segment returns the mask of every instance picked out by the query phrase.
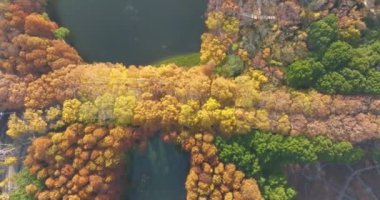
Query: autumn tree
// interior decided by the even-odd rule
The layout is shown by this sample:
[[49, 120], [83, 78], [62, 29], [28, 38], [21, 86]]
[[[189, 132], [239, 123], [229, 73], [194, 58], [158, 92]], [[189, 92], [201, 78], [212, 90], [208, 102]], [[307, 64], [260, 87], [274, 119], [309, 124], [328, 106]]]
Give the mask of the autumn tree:
[[11, 115], [8, 121], [8, 126], [7, 135], [15, 139], [19, 138], [26, 134], [42, 134], [46, 132], [48, 127], [46, 126], [48, 125], [44, 118], [43, 119], [43, 114], [42, 110], [37, 110], [27, 109], [23, 114], [21, 118], [14, 114]]
[[33, 36], [35, 36], [47, 38], [51, 38], [53, 37], [53, 33], [58, 27], [56, 23], [52, 22], [41, 15], [39, 14], [30, 14], [32, 15], [28, 15], [25, 19], [25, 30], [26, 34]]
[[185, 187], [187, 192], [187, 199], [195, 199], [202, 198], [215, 200], [222, 199], [250, 199], [261, 200], [262, 198], [261, 193], [255, 180], [251, 178], [247, 178], [245, 174], [237, 168], [235, 164], [220, 162], [217, 155], [217, 149], [213, 143], [214, 139], [213, 135], [209, 133], [197, 133], [193, 135], [180, 134], [175, 138], [172, 139], [178, 141], [184, 150], [191, 152], [191, 166], [185, 183]]
[[119, 194], [120, 189], [114, 185], [119, 181], [119, 176], [122, 172], [121, 164], [122, 160], [122, 152], [128, 150], [134, 141], [133, 136], [138, 134], [129, 129], [118, 127], [110, 129], [96, 125], [90, 125], [72, 124], [63, 132], [51, 134], [45, 137], [41, 137], [34, 140], [28, 150], [28, 154], [24, 162], [29, 172], [32, 176], [36, 176], [39, 181], [43, 182], [45, 187], [41, 188], [36, 188], [40, 191], [32, 191], [30, 186], [22, 185], [26, 190], [31, 192], [30, 195], [35, 195], [36, 199], [44, 199], [50, 196], [56, 199], [76, 198], [85, 199], [115, 199]]
[[213, 35], [209, 33], [204, 33], [201, 37], [202, 42], [201, 44], [201, 48], [200, 53], [201, 51], [201, 56], [200, 58], [202, 63], [206, 63], [210, 61], [214, 62], [214, 64], [218, 64], [222, 62], [225, 58], [227, 49], [219, 39]]
[[98, 113], [99, 109], [90, 101], [88, 101], [81, 104], [80, 105], [78, 113], [78, 121], [84, 123], [88, 124], [89, 123], [94, 123], [98, 121]]
[[63, 106], [62, 117], [63, 121], [67, 123], [68, 124], [70, 124], [78, 121], [79, 116], [79, 112], [81, 107], [82, 102], [81, 102], [77, 99], [71, 99], [73, 100], [68, 100], [64, 102]]
[[222, 27], [223, 23], [224, 17], [223, 13], [218, 11], [212, 11], [214, 12], [210, 12], [207, 14], [207, 18], [205, 22], [205, 23], [208, 29], [213, 30], [215, 30]]
[[133, 118], [134, 114], [134, 109], [136, 105], [137, 101], [136, 97], [132, 95], [128, 95], [130, 96], [120, 96], [115, 99], [114, 114], [116, 121], [117, 124], [126, 126], [127, 125], [131, 125], [132, 123]]

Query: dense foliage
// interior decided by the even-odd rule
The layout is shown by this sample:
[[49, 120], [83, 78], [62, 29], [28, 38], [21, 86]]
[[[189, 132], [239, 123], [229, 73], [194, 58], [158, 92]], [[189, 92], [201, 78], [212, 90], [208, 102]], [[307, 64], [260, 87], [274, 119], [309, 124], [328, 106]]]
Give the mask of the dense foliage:
[[[203, 73], [204, 66], [195, 67], [188, 70], [172, 65], [163, 65], [157, 68], [149, 66], [142, 68], [131, 67], [127, 68], [118, 64], [95, 64], [73, 66], [56, 71], [28, 84], [24, 100], [25, 106], [29, 108], [24, 114], [14, 115], [10, 118], [8, 135], [16, 137], [25, 133], [31, 133], [38, 134], [47, 128], [52, 128], [67, 125], [74, 122], [89, 123], [97, 122], [102, 124], [115, 123], [125, 126], [129, 125], [169, 130], [214, 131], [230, 135], [247, 132], [252, 128], [279, 133], [306, 134], [312, 136], [323, 134], [335, 139], [343, 139], [351, 141], [362, 141], [371, 137], [379, 130], [379, 117], [377, 116], [379, 100], [365, 96], [352, 98], [351, 97], [323, 95], [315, 91], [300, 92], [281, 88], [264, 89], [269, 79], [257, 70], [250, 70], [235, 78], [226, 78], [217, 76], [211, 77]], [[48, 112], [50, 105], [60, 104], [59, 112]], [[50, 119], [48, 115], [57, 114], [59, 119]], [[346, 121], [350, 121], [351, 126], [346, 126]], [[119, 84], [123, 82], [128, 84]]]
[[248, 177], [243, 172], [236, 168], [235, 164], [222, 162], [218, 158], [216, 146], [213, 144], [214, 140], [213, 134], [207, 133], [198, 133], [191, 135], [183, 131], [180, 135], [170, 134], [164, 136], [164, 140], [175, 140], [186, 151], [191, 152], [191, 165], [185, 184], [187, 192], [187, 198], [185, 199], [192, 200], [204, 199], [217, 200], [223, 199], [230, 200], [262, 200], [262, 196], [256, 181], [252, 178]]
[[359, 160], [363, 154], [362, 150], [354, 148], [349, 142], [334, 142], [325, 137], [321, 136], [313, 138], [309, 138], [302, 136], [286, 136], [259, 131], [255, 131], [254, 133], [242, 136], [238, 136], [228, 139], [224, 139], [221, 137], [217, 137], [216, 142], [219, 152], [220, 158], [225, 162], [230, 162], [234, 163], [241, 169], [250, 176], [254, 177], [258, 180], [265, 198], [269, 200], [274, 200], [295, 199], [295, 191], [287, 186], [286, 176], [281, 171], [286, 164], [299, 163], [303, 164], [308, 163], [313, 163], [321, 161], [351, 163]]
[[38, 199], [96, 199], [103, 200], [114, 199], [119, 196], [121, 184], [121, 176], [123, 169], [122, 161], [123, 153], [130, 148], [136, 141], [144, 136], [132, 129], [119, 127], [104, 127], [94, 124], [85, 126], [81, 124], [71, 124], [64, 132], [54, 133], [34, 139], [31, 145], [28, 149], [28, 154], [24, 162], [29, 173], [44, 183], [45, 188], [38, 190], [26, 191], [31, 195]]
[[330, 15], [324, 18], [323, 19], [312, 24], [309, 31], [308, 32], [308, 43], [310, 47], [310, 49], [315, 50], [317, 53], [322, 54], [328, 48], [331, 43], [337, 39], [338, 35], [338, 25], [337, 21], [338, 19], [335, 15], [331, 14]]
[[288, 84], [293, 87], [300, 88], [305, 88], [314, 87], [323, 92], [330, 94], [380, 94], [380, 72], [379, 68], [380, 64], [380, 40], [373, 40], [363, 45], [357, 45], [352, 39], [347, 40], [349, 37], [347, 32], [342, 32], [337, 25], [337, 17], [334, 15], [330, 15], [312, 24], [308, 33], [308, 40], [311, 51], [310, 56], [304, 60], [299, 60], [290, 65], [287, 71], [286, 79]]
[[306, 88], [315, 85], [316, 82], [321, 75], [325, 73], [325, 71], [324, 67], [321, 63], [316, 61], [313, 59], [308, 59], [306, 60], [301, 60], [297, 61], [291, 65], [289, 67], [287, 77], [288, 84], [293, 87], [302, 88]]
[[[52, 22], [46, 15], [41, 13], [44, 0], [14, 0], [0, 14], [0, 110], [20, 109], [19, 113], [10, 115], [7, 133], [16, 143], [26, 138], [33, 138], [24, 162], [26, 169], [21, 172], [17, 181], [18, 189], [11, 194], [13, 199], [89, 199], [102, 200], [115, 199], [120, 195], [123, 153], [137, 144], [143, 150], [152, 135], [161, 131], [168, 134], [161, 135], [164, 141], [175, 141], [185, 150], [191, 153], [191, 167], [185, 184], [188, 199], [211, 199], [219, 200], [262, 199], [257, 180], [265, 197], [270, 200], [293, 199], [296, 192], [287, 186], [286, 178], [282, 172], [282, 167], [294, 163], [313, 163], [318, 161], [339, 162], [355, 162], [363, 154], [348, 142], [333, 143], [329, 138], [357, 142], [378, 137], [380, 129], [380, 99], [374, 96], [355, 96], [325, 95], [312, 90], [305, 92], [290, 90], [284, 87], [275, 87], [277, 82], [271, 82], [274, 77], [282, 79], [282, 71], [268, 65], [282, 66], [297, 60], [288, 68], [287, 79], [289, 85], [298, 88], [313, 87], [330, 94], [341, 93], [347, 94], [356, 93], [380, 94], [379, 80], [380, 44], [377, 33], [368, 31], [362, 38], [360, 17], [349, 11], [349, 16], [329, 15], [311, 24], [308, 32], [294, 27], [308, 25], [322, 14], [303, 12], [295, 0], [282, 2], [278, 5], [278, 23], [266, 28], [247, 19], [247, 14], [236, 12], [251, 10], [256, 6], [247, 1], [240, 5], [234, 0], [226, 0], [218, 4], [211, 0], [206, 25], [211, 31], [203, 34], [200, 55], [176, 58], [167, 62], [183, 65], [199, 65], [186, 70], [173, 64], [164, 64], [158, 67], [140, 67], [106, 63], [84, 64], [78, 53], [61, 39], [70, 34], [68, 30]], [[256, 45], [258, 37], [267, 45]], [[216, 138], [217, 133], [231, 139]], [[14, 164], [17, 160], [8, 158], [7, 162]], [[261, 70], [246, 69], [250, 65]], [[311, 52], [308, 58], [306, 41]], [[250, 133], [251, 128], [263, 130]], [[271, 5], [273, 1], [268, 1], [262, 6]], [[366, 40], [365, 44], [359, 45], [361, 39]], [[265, 133], [261, 131], [272, 131], [278, 134]], [[302, 134], [314, 137], [297, 136]]]

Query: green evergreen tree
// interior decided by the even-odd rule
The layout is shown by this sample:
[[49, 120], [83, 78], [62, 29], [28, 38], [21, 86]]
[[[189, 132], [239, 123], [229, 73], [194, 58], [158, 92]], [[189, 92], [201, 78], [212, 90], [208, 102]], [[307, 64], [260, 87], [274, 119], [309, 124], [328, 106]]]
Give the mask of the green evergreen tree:
[[322, 55], [329, 46], [333, 41], [337, 40], [338, 36], [338, 19], [335, 15], [331, 14], [320, 20], [318, 21], [313, 23], [310, 27], [307, 33], [308, 33], [308, 44], [310, 48], [311, 49], [315, 51], [318, 55]]
[[289, 66], [286, 74], [286, 78], [288, 85], [298, 88], [306, 88], [314, 86], [319, 77], [323, 75], [325, 72], [324, 66], [319, 62], [318, 62], [313, 59], [305, 59], [307, 60], [302, 60], [294, 62], [294, 63]]
[[338, 70], [342, 68], [347, 66], [350, 62], [353, 55], [353, 49], [351, 45], [345, 42], [339, 41], [332, 43], [325, 53], [322, 59], [322, 62], [327, 70], [333, 71]]
[[317, 83], [317, 88], [321, 91], [329, 94], [333, 94], [340, 93], [347, 94], [351, 92], [353, 88], [353, 86], [346, 80], [344, 76], [343, 76], [337, 72], [329, 72], [319, 79]]

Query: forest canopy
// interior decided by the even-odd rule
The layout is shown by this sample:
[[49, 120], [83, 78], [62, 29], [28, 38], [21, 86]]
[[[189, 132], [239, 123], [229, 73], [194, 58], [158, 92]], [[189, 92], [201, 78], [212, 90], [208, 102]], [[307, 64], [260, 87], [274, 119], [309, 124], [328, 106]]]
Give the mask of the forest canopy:
[[[299, 3], [295, 1], [268, 1], [258, 6], [257, 1], [209, 0], [205, 24], [207, 31], [200, 36], [200, 52], [165, 60], [153, 66], [141, 66], [106, 63], [90, 63], [83, 60], [77, 51], [65, 42], [71, 31], [54, 23], [45, 12], [46, 1], [14, 0], [0, 5], [0, 119], [7, 124], [1, 143], [9, 143], [14, 152], [6, 156], [0, 167], [11, 172], [19, 165], [23, 168], [15, 177], [6, 177], [1, 183], [3, 193], [11, 199], [57, 199], [110, 200], [119, 198], [125, 187], [125, 155], [132, 151], [144, 151], [155, 136], [163, 141], [177, 144], [180, 149], [189, 153], [189, 168], [184, 186], [187, 200], [205, 199], [218, 200], [284, 200], [297, 198], [297, 192], [289, 185], [286, 173], [287, 167], [310, 165], [318, 163], [337, 163], [349, 165], [357, 162], [376, 163], [373, 159], [379, 157], [375, 149], [361, 148], [369, 141], [376, 143], [380, 130], [380, 51], [379, 28], [372, 24], [370, 11], [359, 1], [339, 1], [332, 5], [316, 4], [316, 1]], [[261, 8], [272, 15], [262, 24]]]
[[289, 85], [296, 88], [307, 88], [312, 87], [316, 88], [320, 91], [330, 94], [371, 94], [378, 95], [380, 90], [380, 73], [379, 69], [380, 63], [380, 39], [366, 43], [358, 44], [361, 38], [353, 33], [342, 32], [337, 26], [338, 20], [336, 16], [332, 14], [312, 24], [309, 29], [308, 34], [308, 43], [311, 49], [309, 57], [304, 60], [299, 60], [291, 64], [287, 69], [286, 80]]

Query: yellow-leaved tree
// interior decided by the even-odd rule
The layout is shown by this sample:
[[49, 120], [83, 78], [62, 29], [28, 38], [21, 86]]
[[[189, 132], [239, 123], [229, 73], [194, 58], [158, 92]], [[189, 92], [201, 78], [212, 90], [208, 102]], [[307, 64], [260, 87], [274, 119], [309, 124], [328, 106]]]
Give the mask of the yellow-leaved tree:
[[122, 95], [122, 96], [117, 97], [115, 101], [114, 111], [114, 115], [116, 119], [116, 124], [124, 126], [131, 125], [132, 123], [134, 112], [135, 106], [136, 108], [137, 101], [136, 97], [134, 95], [130, 95], [126, 96]]
[[181, 105], [180, 107], [180, 111], [179, 115], [178, 120], [179, 125], [188, 128], [192, 128], [196, 127], [197, 123], [197, 113], [200, 108], [199, 102], [194, 100], [190, 100], [186, 103]]
[[207, 16], [207, 21], [206, 19], [205, 23], [208, 29], [213, 30], [220, 28], [223, 24], [224, 16], [223, 12], [217, 11], [211, 11], [213, 12], [209, 12]]
[[201, 55], [200, 59], [202, 63], [206, 63], [210, 61], [214, 62], [216, 65], [220, 63], [225, 59], [226, 55], [227, 48], [226, 47], [219, 39], [210, 33], [204, 33], [201, 37], [202, 42], [201, 45], [201, 49], [200, 51]]
[[63, 104], [62, 119], [65, 123], [70, 124], [75, 122], [78, 120], [80, 107], [82, 103], [77, 99], [69, 99], [71, 100], [66, 100]]
[[8, 121], [8, 129], [6, 133], [9, 136], [15, 139], [20, 137], [25, 134], [42, 134], [46, 132], [47, 128], [47, 123], [44, 119], [42, 115], [43, 115], [43, 111], [40, 110], [26, 109], [24, 113], [23, 114], [22, 118], [17, 117], [17, 115], [13, 113], [10, 117]]
[[99, 123], [104, 124], [115, 119], [114, 116], [114, 112], [115, 98], [112, 94], [108, 93], [106, 93], [102, 95], [97, 97], [94, 103], [98, 110], [98, 119]]
[[207, 130], [211, 130], [212, 126], [217, 124], [218, 120], [218, 118], [220, 115], [220, 111], [221, 105], [218, 101], [213, 98], [209, 98], [206, 103], [202, 106], [201, 110], [198, 111], [196, 116], [196, 120], [200, 129]]
[[79, 121], [85, 123], [93, 123], [97, 121], [98, 119], [98, 109], [92, 102], [88, 101], [81, 104], [79, 110]]

